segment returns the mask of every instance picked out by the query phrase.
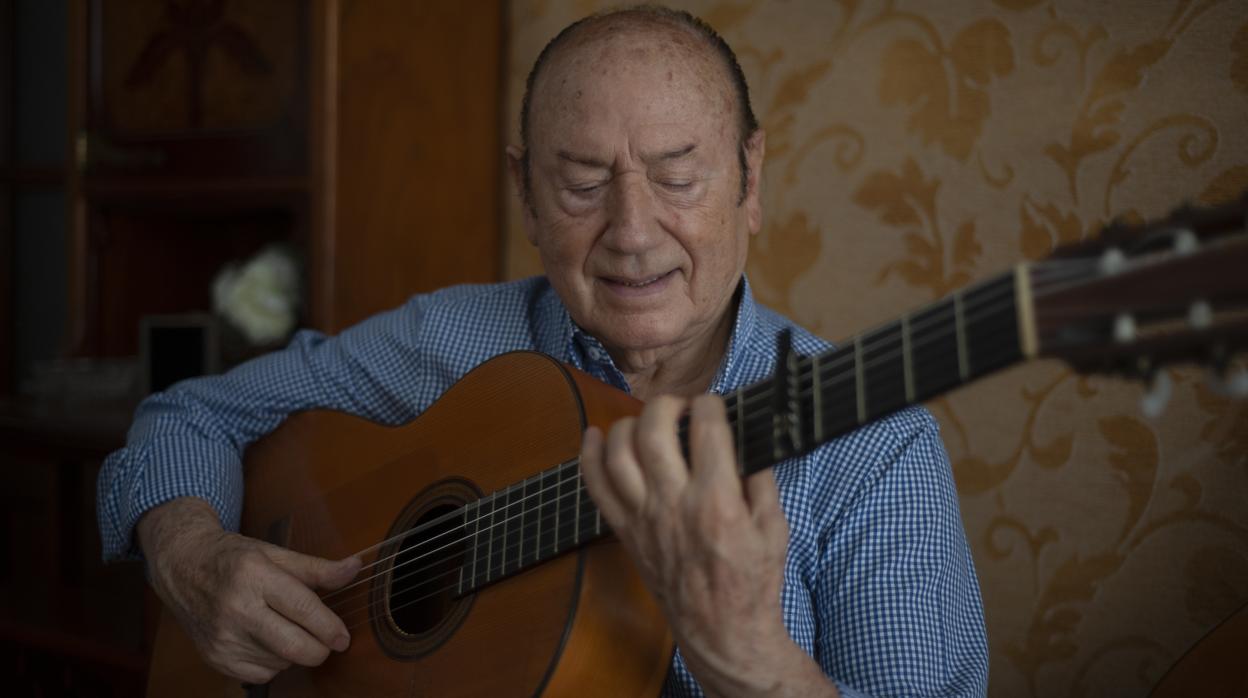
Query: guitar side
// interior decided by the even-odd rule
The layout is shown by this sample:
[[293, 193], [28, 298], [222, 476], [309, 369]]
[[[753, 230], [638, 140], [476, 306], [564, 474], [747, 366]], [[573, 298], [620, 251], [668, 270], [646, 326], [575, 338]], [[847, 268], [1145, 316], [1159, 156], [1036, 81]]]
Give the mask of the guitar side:
[[[391, 429], [340, 413], [314, 412], [297, 415], [248, 451], [243, 533], [331, 560], [353, 554], [387, 538], [397, 517], [424, 493], [471, 490], [484, 495], [577, 455], [585, 424], [602, 426], [639, 411], [641, 403], [541, 354], [518, 352], [494, 358], [468, 374], [414, 422]], [[428, 642], [405, 654], [378, 631], [377, 609], [350, 592], [336, 600], [352, 633], [352, 647], [314, 670], [288, 669], [267, 686], [268, 695], [572, 695], [657, 695], [670, 663], [672, 640], [660, 613], [617, 542], [605, 540], [561, 556], [471, 594], [427, 634]], [[216, 674], [200, 662], [193, 645], [167, 611], [162, 616], [149, 682], [150, 695], [242, 695], [239, 683]]]

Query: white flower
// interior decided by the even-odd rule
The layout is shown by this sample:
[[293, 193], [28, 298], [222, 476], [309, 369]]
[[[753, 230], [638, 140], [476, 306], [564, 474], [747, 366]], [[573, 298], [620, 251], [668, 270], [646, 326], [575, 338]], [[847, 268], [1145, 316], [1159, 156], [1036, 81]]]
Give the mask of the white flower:
[[239, 329], [250, 344], [261, 345], [282, 340], [294, 329], [299, 299], [299, 275], [296, 261], [286, 248], [275, 245], [263, 250], [240, 267], [232, 263], [219, 272], [213, 283], [213, 310]]

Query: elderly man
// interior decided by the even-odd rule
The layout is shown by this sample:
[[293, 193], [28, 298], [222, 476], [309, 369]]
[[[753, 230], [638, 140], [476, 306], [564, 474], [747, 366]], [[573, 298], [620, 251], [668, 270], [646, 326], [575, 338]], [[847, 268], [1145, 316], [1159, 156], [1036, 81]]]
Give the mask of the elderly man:
[[[239, 524], [242, 448], [296, 410], [333, 407], [391, 424], [412, 420], [475, 364], [514, 348], [544, 351], [649, 402], [641, 417], [584, 434], [582, 468], [589, 491], [659, 602], [678, 640], [665, 695], [947, 695], [982, 694], [987, 680], [986, 648], [979, 592], [945, 455], [932, 418], [919, 408], [905, 410], [741, 482], [720, 395], [771, 373], [778, 333], [791, 327], [797, 351], [825, 351], [827, 344], [755, 303], [743, 275], [749, 239], [762, 225], [759, 183], [765, 147], [735, 55], [713, 30], [687, 14], [643, 7], [592, 17], [568, 27], [545, 48], [529, 76], [522, 115], [522, 146], [507, 149], [511, 169], [525, 206], [525, 233], [539, 251], [547, 276], [494, 286], [458, 287], [426, 295], [331, 338], [304, 331], [286, 349], [220, 376], [184, 383], [143, 403], [126, 448], [111, 456], [100, 476], [99, 507], [106, 556], [145, 555], [153, 585], [216, 669], [258, 683], [293, 663], [313, 666], [349, 644], [347, 629], [308, 587], [333, 588], [353, 578], [359, 562], [319, 560], [226, 532]], [[689, 464], [677, 444], [677, 421], [690, 412], [692, 448]]]

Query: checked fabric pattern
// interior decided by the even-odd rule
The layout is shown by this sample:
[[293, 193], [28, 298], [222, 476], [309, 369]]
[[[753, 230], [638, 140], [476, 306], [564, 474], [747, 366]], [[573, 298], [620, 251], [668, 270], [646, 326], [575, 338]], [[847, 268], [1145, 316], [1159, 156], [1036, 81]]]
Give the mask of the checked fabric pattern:
[[[988, 657], [979, 587], [963, 529], [949, 463], [934, 420], [923, 408], [908, 408], [834, 440], [806, 456], [779, 463], [775, 473], [790, 531], [782, 594], [783, 620], [794, 641], [816, 659], [845, 695], [984, 695], [987, 685]], [[285, 349], [246, 363], [223, 375], [186, 381], [140, 404], [126, 447], [107, 458], [98, 482], [98, 508], [105, 559], [135, 558], [139, 553], [131, 533], [144, 511], [177, 497], [198, 496], [213, 504], [225, 526], [238, 530], [242, 499], [242, 452], [246, 445], [276, 428], [289, 413], [310, 409], [335, 409], [393, 425], [413, 420], [468, 370], [499, 353], [524, 349], [545, 352], [626, 391], [629, 387], [600, 342], [579, 330], [544, 277], [501, 284], [455, 287], [415, 297], [397, 309], [376, 316], [333, 337], [301, 330]], [[796, 351], [810, 355], [831, 345], [756, 303], [744, 278], [731, 341], [711, 389], [721, 395], [768, 376], [774, 367], [777, 333], [790, 326]], [[663, 692], [665, 696], [702, 696], [678, 649]]]

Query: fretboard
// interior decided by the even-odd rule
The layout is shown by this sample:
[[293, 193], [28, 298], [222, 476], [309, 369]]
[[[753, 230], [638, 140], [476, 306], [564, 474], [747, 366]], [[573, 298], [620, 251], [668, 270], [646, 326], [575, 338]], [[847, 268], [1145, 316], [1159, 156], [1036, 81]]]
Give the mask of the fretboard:
[[[1016, 273], [1010, 272], [957, 293], [898, 320], [855, 337], [826, 352], [812, 356], [791, 356], [777, 374], [723, 396], [737, 445], [739, 471], [745, 476], [805, 453], [834, 438], [909, 405], [919, 403], [1020, 360], [1024, 354], [1019, 327]], [[465, 594], [603, 536], [608, 532], [580, 477], [579, 463], [572, 459], [465, 506], [462, 510], [462, 539], [468, 542], [457, 588]], [[682, 425], [681, 442], [687, 446], [686, 430]]]
[[1023, 356], [1017, 312], [1016, 275], [1012, 272], [961, 291], [888, 324], [851, 338], [829, 351], [809, 357], [793, 356], [786, 384], [780, 385], [776, 376], [737, 390], [726, 402], [736, 437], [741, 474], [747, 475], [809, 451], [831, 439], [869, 423], [909, 405], [920, 403], [1020, 360]]

